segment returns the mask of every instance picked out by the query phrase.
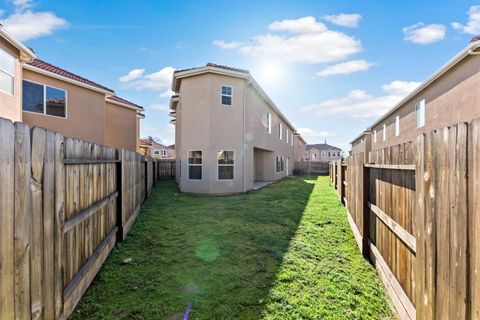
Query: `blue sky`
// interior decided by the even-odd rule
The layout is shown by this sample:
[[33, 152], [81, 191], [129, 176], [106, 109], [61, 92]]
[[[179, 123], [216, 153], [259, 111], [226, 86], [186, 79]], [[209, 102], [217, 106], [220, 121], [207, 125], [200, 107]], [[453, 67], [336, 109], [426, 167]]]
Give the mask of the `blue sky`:
[[174, 130], [168, 123], [169, 82], [174, 69], [198, 66], [211, 62], [249, 69], [276, 104], [310, 143], [327, 142], [349, 150], [349, 142], [377, 118], [464, 47], [474, 35], [480, 34], [480, 3], [469, 1], [186, 1], [64, 1], [4, 0], [0, 12], [5, 28], [36, 50], [37, 57], [112, 88], [122, 97], [145, 106], [146, 119], [142, 123], [142, 136], [152, 135], [167, 143], [174, 143]]

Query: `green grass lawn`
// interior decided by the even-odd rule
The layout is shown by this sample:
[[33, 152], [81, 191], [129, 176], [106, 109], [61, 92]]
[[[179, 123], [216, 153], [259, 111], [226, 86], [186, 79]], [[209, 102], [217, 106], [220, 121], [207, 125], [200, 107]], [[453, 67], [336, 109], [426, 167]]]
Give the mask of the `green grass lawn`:
[[[190, 319], [391, 319], [392, 313], [384, 289], [374, 269], [360, 254], [348, 225], [345, 209], [339, 202], [336, 193], [329, 185], [328, 177], [296, 177], [284, 179], [261, 190], [242, 195], [215, 197], [178, 194], [174, 182], [162, 182], [155, 188], [151, 197], [146, 201], [136, 222], [126, 240], [115, 248], [72, 316], [72, 319], [182, 319], [188, 304], [191, 305]], [[131, 257], [131, 264], [122, 262]]]

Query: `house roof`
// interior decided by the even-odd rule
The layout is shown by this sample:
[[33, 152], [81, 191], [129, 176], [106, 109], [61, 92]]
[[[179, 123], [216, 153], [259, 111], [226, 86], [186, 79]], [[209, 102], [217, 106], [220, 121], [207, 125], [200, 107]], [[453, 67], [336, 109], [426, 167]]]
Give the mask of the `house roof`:
[[367, 129], [372, 129], [391, 115], [411, 99], [444, 74], [458, 63], [471, 54], [479, 54], [480, 52], [478, 49], [480, 48], [480, 40], [475, 37], [467, 46], [444, 65], [404, 98], [369, 127]]
[[140, 110], [144, 110], [144, 108], [143, 107], [125, 99], [119, 97], [115, 95], [111, 95], [113, 96], [108, 96], [107, 99], [112, 101], [114, 103], [135, 108]]
[[150, 146], [152, 145], [152, 141], [145, 139], [138, 139], [140, 140], [140, 144]]
[[322, 144], [311, 144], [306, 146], [306, 150], [315, 149], [320, 150], [318, 151], [333, 150], [337, 150], [341, 151], [341, 149], [337, 147], [329, 145], [329, 144], [324, 143]]
[[25, 45], [14, 37], [8, 31], [4, 29], [3, 24], [0, 23], [0, 35], [15, 47], [26, 54], [27, 55], [32, 59], [33, 59], [37, 58], [33, 50]]
[[28, 65], [60, 76], [69, 79], [82, 83], [91, 87], [99, 89], [103, 91], [106, 91], [114, 95], [114, 90], [104, 86], [80, 76], [61, 68], [51, 64], [39, 59], [35, 59], [28, 63]]
[[[182, 78], [194, 76], [206, 73], [213, 73], [226, 75], [246, 79], [260, 95], [275, 111], [286, 124], [295, 132], [296, 130], [292, 123], [286, 118], [280, 110], [252, 76], [248, 70], [211, 63], [208, 63], [204, 66], [191, 68], [189, 69], [176, 70], [173, 75], [173, 79], [171, 89], [175, 92], [179, 92], [180, 82]], [[170, 103], [170, 108], [173, 108], [176, 101], [172, 99]]]

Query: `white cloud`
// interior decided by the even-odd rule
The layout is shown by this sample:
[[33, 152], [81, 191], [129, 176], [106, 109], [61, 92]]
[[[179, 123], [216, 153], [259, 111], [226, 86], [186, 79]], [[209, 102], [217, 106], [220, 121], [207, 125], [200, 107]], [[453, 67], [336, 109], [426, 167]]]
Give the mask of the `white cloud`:
[[148, 136], [152, 136], [158, 138], [160, 143], [164, 145], [170, 145], [174, 143], [175, 139], [175, 126], [169, 123], [166, 124], [162, 126], [148, 127], [141, 127], [142, 134], [140, 134], [144, 137]]
[[25, 11], [16, 12], [6, 18], [3, 22], [6, 30], [7, 30], [18, 39], [22, 41], [39, 38], [40, 37], [49, 35], [60, 28], [67, 27], [68, 25], [67, 21], [57, 16], [51, 12], [34, 12], [30, 10]]
[[426, 25], [421, 22], [411, 26], [403, 28], [403, 32], [405, 36], [404, 39], [407, 41], [418, 44], [430, 44], [444, 39], [446, 32], [446, 27], [441, 24], [432, 24]]
[[367, 60], [353, 60], [342, 63], [336, 64], [328, 67], [321, 71], [316, 74], [322, 77], [333, 75], [342, 74], [349, 74], [362, 71], [366, 71], [370, 69], [374, 64], [366, 61]]
[[453, 21], [452, 26], [454, 29], [462, 31], [462, 32], [474, 35], [478, 35], [480, 32], [480, 5], [474, 5], [469, 8], [468, 15], [468, 21], [466, 25], [464, 25], [458, 22], [454, 22]]
[[145, 71], [145, 69], [133, 69], [126, 75], [119, 78], [119, 82], [124, 83], [132, 81], [141, 77]]
[[387, 94], [379, 96], [372, 95], [363, 90], [354, 90], [344, 97], [331, 99], [315, 104], [305, 106], [301, 108], [301, 111], [311, 113], [316, 116], [329, 116], [341, 114], [354, 118], [372, 118], [380, 116], [393, 107], [403, 98], [420, 84], [419, 82], [407, 82], [396, 80], [382, 86], [382, 90]]
[[275, 58], [290, 62], [308, 63], [310, 64], [332, 62], [341, 60], [362, 51], [361, 42], [353, 37], [341, 32], [330, 30], [322, 23], [316, 21], [314, 17], [304, 17], [299, 19], [278, 21], [273, 22], [269, 25], [269, 29], [276, 32], [285, 31], [284, 33], [278, 34], [267, 33], [256, 36], [248, 43], [243, 43], [238, 41], [228, 42], [221, 40], [215, 40], [213, 44], [223, 49], [230, 50], [237, 50], [247, 55], [261, 57], [269, 59]]
[[156, 110], [154, 111], [168, 112], [169, 110], [169, 106], [164, 104], [153, 104], [149, 106], [148, 105], [147, 109]]
[[339, 14], [337, 15], [328, 15], [321, 17], [324, 19], [330, 22], [341, 26], [354, 28], [358, 27], [358, 25], [362, 17], [360, 14]]
[[336, 136], [336, 134], [332, 132], [327, 131], [323, 131], [309, 128], [298, 128], [297, 131], [301, 134], [303, 138], [327, 138]]
[[33, 0], [12, 0], [13, 5], [15, 6], [17, 10], [24, 10], [29, 8], [33, 6]]
[[164, 98], [169, 98], [173, 95], [175, 94], [170, 88], [168, 89], [164, 92], [159, 95], [159, 97]]
[[119, 78], [119, 82], [126, 88], [138, 90], [164, 90], [170, 86], [172, 78], [173, 73], [175, 69], [169, 66], [150, 74], [144, 74], [144, 69], [135, 69], [131, 71], [126, 75]]

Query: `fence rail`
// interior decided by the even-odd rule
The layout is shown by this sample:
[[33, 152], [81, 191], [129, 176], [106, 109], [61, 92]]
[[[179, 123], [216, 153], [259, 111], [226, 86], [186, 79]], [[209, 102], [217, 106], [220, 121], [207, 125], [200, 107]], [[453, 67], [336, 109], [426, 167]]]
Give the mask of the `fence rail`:
[[137, 217], [141, 204], [150, 193], [158, 177], [156, 161], [125, 150], [120, 150], [72, 138], [65, 138], [62, 134], [36, 127], [31, 130], [24, 123], [16, 123], [0, 118], [0, 250], [0, 319], [63, 319], [69, 316], [92, 281], [117, 241], [122, 240], [127, 234]]
[[[480, 319], [480, 219], [480, 118], [468, 123], [463, 123], [420, 135], [415, 141], [374, 151], [366, 157], [361, 153], [347, 157], [344, 163], [330, 162], [330, 179], [346, 206], [348, 219], [355, 238], [364, 256], [371, 260], [376, 267], [401, 319]], [[341, 170], [346, 167], [345, 175]]]

